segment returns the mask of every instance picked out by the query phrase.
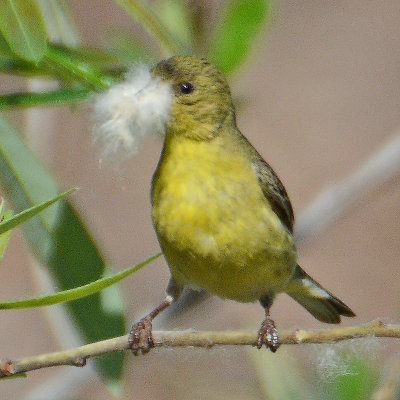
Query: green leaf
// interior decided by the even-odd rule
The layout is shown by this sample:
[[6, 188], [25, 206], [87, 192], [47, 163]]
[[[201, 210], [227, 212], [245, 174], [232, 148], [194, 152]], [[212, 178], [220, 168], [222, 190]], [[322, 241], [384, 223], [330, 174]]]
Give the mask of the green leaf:
[[[0, 235], [0, 262], [1, 262], [4, 256], [4, 254], [8, 244], [11, 232], [12, 231], [7, 231], [1, 234]], [[4, 201], [5, 200], [1, 199], [0, 212], [0, 217], [1, 223], [4, 223], [9, 220], [12, 216], [12, 211], [10, 210], [4, 211]]]
[[0, 34], [0, 71], [6, 73], [22, 75], [32, 77], [48, 77], [62, 81], [64, 83], [71, 83], [72, 89], [82, 89], [85, 85], [87, 91], [108, 88], [110, 84], [121, 79], [127, 68], [127, 62], [121, 62], [121, 59], [111, 50], [107, 51], [88, 47], [73, 48], [52, 44], [48, 44], [48, 50], [45, 57], [37, 64], [30, 63], [19, 58], [12, 53], [7, 44]]
[[[105, 264], [93, 240], [87, 231], [80, 217], [71, 204], [63, 200], [44, 210], [35, 218], [28, 221], [22, 226], [25, 236], [35, 255], [43, 264], [47, 266], [54, 278], [58, 287], [62, 290], [78, 287], [101, 278], [105, 272]], [[0, 180], [14, 209], [18, 212], [57, 195], [59, 191], [56, 183], [49, 173], [38, 161], [21, 140], [16, 131], [0, 117]], [[98, 293], [66, 304], [72, 315], [85, 341], [93, 342], [124, 334], [124, 321], [122, 309], [109, 311], [103, 303], [104, 299]], [[121, 373], [123, 354], [114, 354], [113, 355], [99, 359], [100, 370], [109, 380], [118, 379]]]
[[96, 68], [100, 67], [104, 68], [105, 65], [109, 65], [117, 62], [116, 57], [108, 51], [98, 48], [91, 47], [87, 46], [77, 47], [70, 48], [72, 47], [63, 46], [55, 44], [51, 44], [50, 47], [55, 51], [59, 52], [65, 56], [76, 62], [82, 63], [86, 63], [86, 64]]
[[36, 2], [32, 0], [0, 0], [0, 30], [11, 49], [15, 54], [28, 61], [36, 63], [41, 59], [45, 52], [47, 44], [47, 36], [41, 12]]
[[58, 72], [62, 76], [66, 74], [66, 78], [70, 78], [74, 80], [90, 86], [91, 88], [101, 90], [108, 89], [111, 85], [113, 83], [111, 79], [105, 77], [97, 70], [87, 63], [78, 63], [67, 54], [60, 48], [56, 46], [49, 46], [45, 54], [46, 60], [54, 65]]
[[96, 293], [114, 284], [147, 265], [160, 256], [161, 252], [136, 265], [110, 276], [102, 278], [88, 284], [75, 288], [59, 292], [53, 294], [19, 300], [0, 302], [0, 309], [20, 309], [37, 307], [42, 306], [47, 306], [61, 303], [79, 299]]
[[326, 382], [327, 390], [333, 395], [333, 399], [338, 400], [348, 400], [346, 399], [359, 400], [370, 399], [378, 382], [377, 370], [374, 371], [371, 365], [371, 360], [360, 358], [356, 355], [352, 354], [348, 355], [343, 354], [344, 359], [343, 362], [346, 366], [346, 370], [345, 372]]
[[[132, 58], [129, 63], [125, 62], [121, 62], [120, 58], [116, 56], [113, 49], [106, 50], [87, 46], [74, 48], [52, 44], [49, 47], [54, 51], [60, 54], [74, 64], [75, 68], [79, 67], [82, 70], [98, 74], [99, 75], [104, 75], [104, 78], [121, 80], [127, 69], [127, 66], [132, 64]], [[95, 86], [102, 86], [102, 82], [101, 84]], [[85, 76], [85, 81], [87, 80]]]
[[93, 92], [93, 90], [85, 89], [61, 89], [61, 90], [39, 93], [17, 93], [2, 95], [0, 95], [0, 109], [17, 106], [22, 107], [34, 107], [39, 105], [44, 106], [55, 106], [69, 104], [67, 105], [74, 104], [81, 102], [90, 96]]
[[3, 57], [12, 58], [10, 57], [15, 57], [15, 56], [10, 47], [5, 39], [3, 35], [0, 34], [0, 56]]
[[265, 23], [270, 11], [270, 0], [255, 0], [251, 1], [237, 0], [228, 1], [226, 7], [223, 11], [215, 29], [209, 41], [211, 44], [208, 51], [208, 58], [225, 74], [230, 73], [240, 65], [245, 59], [253, 41]]
[[33, 77], [45, 77], [54, 76], [54, 72], [47, 69], [40, 68], [41, 62], [37, 65], [23, 60], [12, 53], [7, 55], [6, 49], [2, 49], [0, 43], [0, 72], [8, 74], [20, 75], [24, 76]]
[[0, 205], [0, 221], [1, 223], [4, 219], [4, 212], [5, 214], [4, 206], [5, 202], [3, 198], [1, 198]]
[[51, 199], [36, 205], [23, 211], [8, 219], [0, 223], [0, 235], [6, 232], [27, 221], [42, 211], [46, 208], [68, 195], [77, 190], [77, 188], [73, 188]]

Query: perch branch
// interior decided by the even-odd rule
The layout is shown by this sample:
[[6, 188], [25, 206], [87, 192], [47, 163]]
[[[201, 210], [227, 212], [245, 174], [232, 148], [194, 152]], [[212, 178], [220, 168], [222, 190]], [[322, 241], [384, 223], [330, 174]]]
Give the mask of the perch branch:
[[[82, 346], [68, 350], [22, 358], [14, 361], [6, 359], [0, 361], [0, 377], [15, 375], [20, 373], [47, 367], [66, 365], [81, 367], [85, 365], [88, 358], [115, 352], [128, 350], [128, 335], [118, 337]], [[257, 336], [256, 331], [219, 331], [213, 332], [201, 331], [155, 331], [153, 334], [155, 347], [193, 347], [210, 348], [216, 346], [232, 346], [245, 345], [256, 346]], [[335, 343], [340, 341], [369, 336], [393, 338], [400, 338], [400, 325], [387, 325], [378, 320], [364, 325], [315, 331], [294, 330], [294, 331], [280, 331], [280, 344], [328, 343]]]

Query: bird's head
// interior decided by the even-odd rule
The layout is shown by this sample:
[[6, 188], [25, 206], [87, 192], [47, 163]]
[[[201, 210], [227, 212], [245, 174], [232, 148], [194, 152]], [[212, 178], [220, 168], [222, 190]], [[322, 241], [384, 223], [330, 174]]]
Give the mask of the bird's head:
[[223, 74], [212, 64], [205, 59], [194, 56], [176, 56], [160, 62], [153, 70], [151, 75], [155, 78], [159, 78], [170, 85], [172, 94], [172, 101], [169, 120], [166, 125], [167, 135], [180, 135], [197, 140], [208, 140], [218, 135], [219, 130], [227, 120], [232, 120], [234, 113], [229, 86]]

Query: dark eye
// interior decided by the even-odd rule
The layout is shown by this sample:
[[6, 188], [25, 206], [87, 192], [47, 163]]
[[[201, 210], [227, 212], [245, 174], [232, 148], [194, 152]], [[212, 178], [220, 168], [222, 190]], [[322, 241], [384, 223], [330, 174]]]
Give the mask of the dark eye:
[[190, 94], [194, 89], [193, 85], [191, 83], [187, 82], [183, 82], [179, 84], [179, 89], [182, 94]]

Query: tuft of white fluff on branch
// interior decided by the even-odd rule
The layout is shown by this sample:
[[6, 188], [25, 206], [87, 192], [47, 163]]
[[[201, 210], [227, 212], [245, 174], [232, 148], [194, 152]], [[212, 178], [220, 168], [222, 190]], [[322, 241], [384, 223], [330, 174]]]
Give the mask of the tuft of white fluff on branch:
[[146, 65], [140, 64], [128, 73], [124, 81], [115, 85], [107, 91], [95, 97], [93, 106], [94, 114], [94, 127], [93, 132], [95, 141], [100, 143], [102, 147], [102, 155], [106, 157], [119, 156], [129, 156], [137, 152], [142, 138], [152, 135], [163, 135], [165, 131], [165, 125], [169, 118], [173, 95], [171, 85], [153, 77], [150, 70]]

